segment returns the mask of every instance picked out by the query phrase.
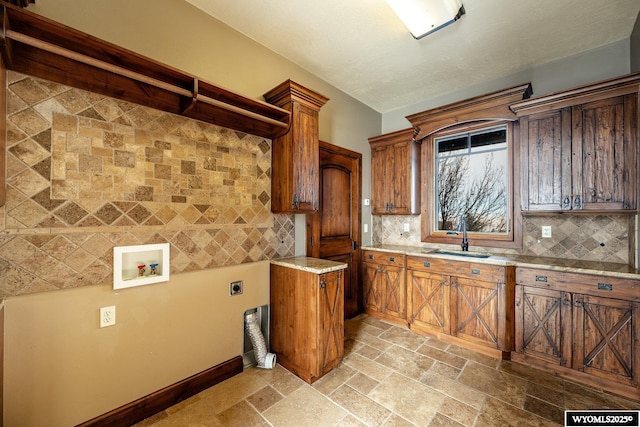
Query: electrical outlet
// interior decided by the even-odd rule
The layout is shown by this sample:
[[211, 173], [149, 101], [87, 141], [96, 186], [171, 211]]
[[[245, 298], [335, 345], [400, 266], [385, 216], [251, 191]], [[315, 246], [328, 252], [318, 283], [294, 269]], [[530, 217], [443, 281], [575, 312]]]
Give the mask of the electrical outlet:
[[243, 281], [235, 281], [230, 283], [230, 288], [229, 292], [230, 296], [238, 295], [243, 293]]
[[541, 229], [541, 237], [546, 238], [551, 238], [552, 236], [552, 227], [550, 226], [542, 226]]
[[364, 233], [368, 233], [369, 231], [369, 225], [366, 223], [363, 224], [363, 229]]
[[410, 230], [410, 224], [408, 223], [404, 223], [403, 227], [403, 231], [405, 232], [409, 232]]
[[103, 327], [111, 326], [116, 324], [116, 306], [109, 306], [100, 308], [100, 328], [105, 328]]

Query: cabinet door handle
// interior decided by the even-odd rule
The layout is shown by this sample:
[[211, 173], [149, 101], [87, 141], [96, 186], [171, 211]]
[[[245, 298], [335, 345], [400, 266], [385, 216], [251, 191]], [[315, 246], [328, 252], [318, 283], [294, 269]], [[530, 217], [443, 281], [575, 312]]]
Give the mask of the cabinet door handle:
[[538, 282], [547, 282], [547, 276], [540, 275], [536, 275], [535, 277], [535, 281]]
[[574, 208], [581, 209], [582, 207], [581, 203], [581, 199], [580, 196], [576, 196], [574, 199]]
[[613, 286], [612, 284], [604, 283], [598, 283], [597, 287], [599, 291], [600, 290], [612, 291], [613, 290]]
[[320, 288], [322, 289], [326, 288], [326, 282], [325, 280], [321, 280], [320, 283]]
[[300, 199], [298, 194], [296, 193], [293, 198], [293, 205], [294, 209], [298, 209], [300, 204]]
[[477, 275], [481, 274], [481, 271], [478, 269], [472, 269], [471, 272], [471, 274]]
[[563, 208], [568, 209], [569, 209], [570, 205], [570, 199], [567, 195], [563, 200]]
[[389, 258], [390, 262], [395, 262], [395, 257], [391, 257]]
[[374, 259], [374, 255], [370, 254], [369, 253], [368, 257], [371, 261], [372, 260]]
[[425, 267], [430, 268], [431, 266], [430, 262], [424, 262], [423, 265]]

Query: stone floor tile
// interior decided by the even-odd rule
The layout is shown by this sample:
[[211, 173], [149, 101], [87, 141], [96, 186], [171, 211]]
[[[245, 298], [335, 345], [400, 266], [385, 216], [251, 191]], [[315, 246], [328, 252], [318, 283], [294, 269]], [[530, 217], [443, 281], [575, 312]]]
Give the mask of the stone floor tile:
[[342, 407], [346, 409], [352, 414], [369, 426], [381, 426], [392, 413], [387, 409], [347, 385], [339, 387], [335, 392], [330, 395], [331, 399]]
[[380, 381], [387, 377], [387, 376], [394, 371], [390, 368], [380, 364], [365, 357], [358, 354], [353, 354], [343, 359], [343, 363], [345, 363], [354, 369], [378, 381]]
[[442, 362], [452, 366], [458, 369], [462, 369], [467, 362], [467, 359], [447, 352], [434, 347], [432, 347], [425, 343], [425, 344], [418, 348], [417, 352], [433, 359], [438, 360]]
[[417, 380], [421, 377], [422, 373], [428, 370], [433, 365], [434, 360], [430, 358], [397, 346], [393, 346], [378, 357], [375, 361], [396, 371]]
[[330, 394], [352, 377], [358, 373], [357, 371], [345, 364], [341, 363], [328, 373], [313, 384], [313, 387], [320, 392], [326, 395]]
[[358, 373], [352, 377], [346, 384], [363, 394], [368, 394], [373, 388], [379, 384], [379, 382], [362, 373]]
[[372, 360], [374, 360], [381, 355], [383, 351], [369, 346], [367, 345], [363, 345], [358, 349], [357, 353]]
[[452, 345], [446, 350], [451, 353], [472, 361], [488, 366], [492, 368], [496, 368], [500, 361], [499, 359], [465, 348], [454, 345]]
[[283, 399], [283, 396], [279, 393], [271, 386], [267, 386], [253, 394], [246, 399], [249, 403], [255, 407], [258, 412], [262, 412], [270, 407], [274, 404]]
[[446, 397], [438, 410], [438, 413], [444, 415], [460, 424], [464, 426], [473, 426], [479, 412], [479, 408], [475, 408], [457, 400], [447, 397]]
[[475, 424], [474, 427], [491, 427], [502, 426], [533, 427], [558, 426], [558, 424], [540, 417], [502, 401], [488, 396]]
[[408, 329], [396, 326], [388, 329], [378, 336], [383, 339], [401, 347], [414, 351], [420, 347], [425, 342], [425, 338], [420, 335], [416, 334]]
[[560, 407], [543, 400], [527, 395], [524, 404], [523, 409], [544, 418], [555, 422], [559, 424], [564, 424], [564, 410]]
[[302, 427], [307, 426], [312, 427], [335, 426], [338, 422], [346, 417], [348, 413], [319, 392], [307, 385], [299, 388], [286, 398], [266, 410], [262, 414], [272, 425], [284, 427]]
[[392, 373], [367, 395], [368, 397], [407, 420], [419, 425], [424, 425], [426, 421], [430, 421], [435, 415], [438, 409], [444, 400], [445, 395], [418, 382], [397, 373]]
[[428, 425], [430, 427], [465, 427], [465, 426], [450, 418], [440, 413], [436, 413], [435, 417], [431, 421]]
[[469, 362], [462, 371], [459, 377], [460, 382], [488, 395], [496, 397], [517, 407], [522, 407], [526, 394], [527, 381], [526, 380], [475, 362]]
[[246, 401], [242, 401], [217, 415], [217, 418], [221, 425], [232, 427], [241, 427], [250, 426], [254, 427], [267, 426], [269, 425], [251, 405]]

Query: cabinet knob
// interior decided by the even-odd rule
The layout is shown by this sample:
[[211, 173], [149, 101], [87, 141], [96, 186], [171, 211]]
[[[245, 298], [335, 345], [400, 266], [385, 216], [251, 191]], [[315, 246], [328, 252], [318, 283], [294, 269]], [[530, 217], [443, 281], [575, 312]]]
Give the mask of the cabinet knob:
[[581, 209], [582, 207], [581, 200], [580, 196], [576, 196], [574, 199], [574, 208]]
[[320, 288], [322, 289], [326, 288], [326, 282], [325, 280], [321, 280], [320, 284]]
[[300, 204], [300, 199], [297, 193], [293, 195], [293, 205], [294, 209], [298, 209]]
[[430, 262], [424, 262], [423, 265], [425, 267], [430, 268], [431, 266]]
[[547, 276], [540, 275], [536, 275], [535, 277], [535, 281], [538, 282], [547, 282]]
[[570, 207], [570, 199], [567, 195], [563, 200], [563, 206], [566, 210], [567, 209]]
[[391, 257], [389, 258], [390, 262], [395, 262], [395, 257]]
[[477, 269], [472, 269], [471, 272], [471, 274], [477, 275], [481, 274], [481, 270]]

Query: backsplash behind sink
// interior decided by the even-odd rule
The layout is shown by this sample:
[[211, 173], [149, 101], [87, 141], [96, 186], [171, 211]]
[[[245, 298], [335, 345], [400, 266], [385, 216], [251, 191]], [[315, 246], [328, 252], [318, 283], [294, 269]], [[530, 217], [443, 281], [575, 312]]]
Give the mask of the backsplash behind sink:
[[[532, 256], [586, 260], [630, 264], [634, 263], [633, 250], [635, 243], [635, 215], [582, 214], [578, 215], [564, 215], [532, 216], [523, 218], [523, 250], [496, 249], [492, 252]], [[420, 216], [373, 216], [373, 245], [383, 244], [419, 246], [425, 245], [420, 241]], [[541, 226], [552, 226], [552, 238], [541, 238]], [[411, 231], [403, 232], [404, 226], [407, 222]]]

